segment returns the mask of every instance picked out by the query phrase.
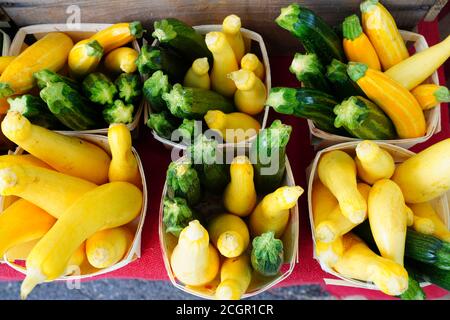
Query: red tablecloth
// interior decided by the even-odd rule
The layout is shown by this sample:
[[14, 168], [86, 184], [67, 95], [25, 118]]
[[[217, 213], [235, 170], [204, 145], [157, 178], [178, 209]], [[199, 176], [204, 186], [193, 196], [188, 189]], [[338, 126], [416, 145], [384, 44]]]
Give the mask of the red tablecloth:
[[[140, 138], [134, 144], [141, 157], [146, 174], [148, 186], [148, 210], [142, 236], [142, 255], [140, 259], [117, 271], [90, 279], [107, 278], [127, 278], [153, 280], [168, 280], [162, 258], [158, 235], [158, 218], [161, 194], [165, 178], [165, 171], [170, 161], [170, 151], [153, 139], [150, 132], [147, 128], [143, 128]], [[318, 263], [312, 258], [313, 250], [307, 205], [306, 192], [300, 199], [300, 232], [299, 249], [300, 257], [299, 261], [290, 277], [281, 283], [280, 286], [285, 286], [307, 284], [323, 284], [323, 277], [334, 277], [322, 271]], [[305, 170], [316, 154], [310, 144], [308, 127], [306, 121], [298, 118], [278, 115], [271, 112], [270, 119], [279, 118], [285, 123], [294, 127], [288, 147], [288, 155], [297, 184], [303, 187], [307, 186]], [[298, 86], [297, 80], [287, 71], [292, 57], [271, 57], [272, 82], [273, 86]], [[391, 298], [379, 292], [371, 290], [336, 286], [327, 286], [326, 289], [332, 294], [338, 297], [359, 296], [375, 299], [388, 299]], [[434, 136], [427, 142], [412, 148], [416, 152], [431, 144], [450, 136], [448, 108], [444, 103], [442, 107], [442, 131]], [[429, 44], [431, 45], [439, 41], [436, 23], [420, 23], [419, 32], [426, 35]], [[0, 268], [0, 280], [23, 280], [23, 275], [2, 264]], [[448, 292], [435, 286], [428, 286], [425, 290], [429, 298], [439, 298]], [[442, 84], [444, 80], [442, 69], [439, 74]]]

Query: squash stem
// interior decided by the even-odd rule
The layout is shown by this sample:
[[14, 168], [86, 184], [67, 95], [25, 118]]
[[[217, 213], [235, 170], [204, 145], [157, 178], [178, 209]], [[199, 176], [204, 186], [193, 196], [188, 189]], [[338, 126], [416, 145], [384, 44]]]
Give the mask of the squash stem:
[[343, 35], [345, 39], [354, 40], [359, 37], [362, 33], [362, 28], [358, 17], [355, 13], [353, 15], [346, 17], [343, 23]]

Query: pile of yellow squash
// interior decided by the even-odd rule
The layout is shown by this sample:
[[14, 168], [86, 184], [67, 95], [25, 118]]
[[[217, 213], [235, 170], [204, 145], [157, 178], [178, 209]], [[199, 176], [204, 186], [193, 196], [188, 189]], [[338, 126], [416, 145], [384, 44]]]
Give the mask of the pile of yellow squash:
[[[85, 140], [72, 136], [63, 135], [32, 124], [18, 112], [8, 112], [1, 125], [2, 133], [28, 153], [21, 155], [8, 155], [0, 156], [0, 194], [4, 197], [5, 207], [0, 217], [0, 256], [13, 260], [17, 259], [26, 260], [26, 277], [21, 286], [21, 297], [25, 299], [36, 285], [45, 281], [52, 281], [64, 275], [92, 273], [101, 268], [108, 268], [124, 258], [131, 246], [136, 228], [129, 225], [141, 212], [143, 200], [141, 175], [137, 160], [132, 152], [130, 132], [125, 124], [114, 124], [109, 127], [108, 138], [111, 155], [99, 146]], [[26, 250], [17, 250], [21, 246], [26, 246]]]

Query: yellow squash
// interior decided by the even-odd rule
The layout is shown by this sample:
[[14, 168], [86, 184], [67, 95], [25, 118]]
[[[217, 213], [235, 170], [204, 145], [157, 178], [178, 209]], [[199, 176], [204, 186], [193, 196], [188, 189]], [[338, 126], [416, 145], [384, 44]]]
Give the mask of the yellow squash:
[[314, 181], [312, 189], [312, 197], [311, 201], [314, 224], [315, 229], [322, 221], [326, 220], [330, 213], [339, 205], [337, 200], [328, 188], [324, 186], [320, 179]]
[[245, 222], [240, 217], [230, 214], [221, 214], [210, 220], [208, 227], [208, 231], [211, 241], [216, 247], [222, 255], [228, 258], [234, 258], [239, 256], [247, 249], [250, 240], [249, 231]]
[[105, 54], [117, 48], [121, 47], [130, 42], [138, 38], [142, 37], [144, 31], [142, 25], [139, 21], [135, 21], [130, 23], [117, 23], [110, 26], [96, 33], [88, 39], [93, 40], [97, 40], [99, 44], [103, 47]]
[[424, 115], [422, 109], [417, 101], [411, 93], [399, 83], [392, 79], [384, 73], [373, 69], [368, 68], [365, 64], [350, 62], [347, 70], [351, 79], [357, 83], [359, 87], [363, 90], [367, 97], [376, 103], [389, 117], [392, 121], [396, 129], [398, 136], [402, 139], [422, 137], [426, 131], [426, 124]]
[[204, 117], [207, 127], [218, 132], [219, 132], [227, 143], [236, 143], [245, 141], [252, 137], [257, 135], [261, 127], [260, 123], [254, 118], [247, 114], [240, 112], [235, 112], [226, 114], [219, 110], [209, 110]]
[[219, 256], [216, 249], [209, 243], [209, 235], [205, 228], [200, 224], [198, 220], [190, 221], [188, 226], [183, 229], [180, 234], [177, 246], [173, 250], [170, 260], [172, 270], [176, 278], [186, 285], [195, 286], [200, 286], [206, 284], [214, 279], [218, 273], [219, 269]]
[[432, 108], [436, 106], [442, 102], [450, 102], [450, 94], [449, 90], [445, 87], [434, 84], [421, 84], [411, 90], [411, 92], [419, 103], [423, 110], [427, 110]]
[[123, 225], [131, 221], [139, 214], [142, 204], [142, 192], [134, 185], [124, 182], [112, 182], [100, 186], [85, 194], [66, 211], [61, 215], [56, 223], [31, 251], [26, 261], [27, 273], [21, 287], [21, 296], [24, 300], [37, 284], [57, 278], [63, 274], [71, 256], [84, 241], [98, 231]]
[[249, 220], [249, 226], [251, 234], [254, 237], [259, 236], [264, 233], [271, 231], [275, 233], [275, 238], [280, 238], [283, 234], [289, 220], [290, 214], [290, 209], [294, 207], [297, 203], [298, 198], [300, 197], [304, 190], [298, 186], [283, 186], [264, 197], [251, 214]]
[[[436, 229], [435, 225], [431, 219], [425, 217], [415, 216], [414, 215], [414, 219], [412, 227], [415, 231], [425, 234], [431, 235], [435, 233]], [[450, 232], [449, 234], [448, 238], [450, 241]]]
[[381, 254], [385, 258], [390, 259], [403, 266], [407, 225], [407, 219], [404, 199], [400, 188], [391, 180], [387, 179], [383, 179], [376, 182], [370, 191], [368, 202], [368, 216], [373, 237]]
[[109, 168], [108, 176], [110, 182], [115, 181], [122, 181], [129, 182], [142, 189], [142, 182], [136, 157], [132, 152], [132, 141], [130, 132], [128, 128], [125, 124], [111, 124], [108, 130], [108, 140], [112, 155], [112, 159]]
[[265, 69], [263, 64], [255, 54], [251, 53], [246, 53], [241, 60], [240, 65], [242, 69], [250, 71], [254, 73], [259, 79], [264, 80], [265, 74]]
[[372, 44], [369, 39], [363, 31], [361, 27], [359, 19], [357, 15], [353, 14], [345, 19], [342, 25], [343, 29], [343, 45], [344, 51], [346, 56], [349, 61], [359, 62], [367, 64], [371, 69], [381, 70], [381, 65], [377, 54]]
[[397, 167], [393, 176], [392, 180], [398, 184], [402, 191], [406, 202], [409, 203], [419, 203], [428, 201], [440, 196], [450, 189], [450, 137], [429, 147], [408, 159], [402, 163]]
[[347, 153], [338, 150], [334, 150], [323, 155], [319, 161], [318, 168], [318, 174], [321, 181], [331, 192], [338, 200], [342, 214], [353, 223], [360, 223], [365, 220], [367, 213], [367, 205], [366, 201], [357, 188], [356, 171], [356, 166], [352, 158]]
[[264, 84], [253, 72], [243, 69], [229, 73], [229, 78], [233, 80], [237, 88], [237, 90], [234, 95], [234, 101], [235, 105], [239, 111], [246, 113], [250, 115], [256, 115], [260, 113], [264, 108], [267, 96], [266, 88]]
[[51, 170], [31, 165], [27, 165], [0, 163], [0, 194], [4, 196], [15, 195], [27, 200], [43, 209], [54, 217], [58, 218], [77, 200], [87, 192], [94, 189], [96, 185], [88, 181]]
[[[423, 219], [430, 219], [435, 229], [432, 232], [433, 235], [445, 241], [450, 242], [450, 232], [449, 230], [438, 215], [430, 203], [425, 202], [423, 203], [409, 204], [415, 215], [415, 216], [419, 217]], [[428, 223], [430, 222], [425, 222]]]
[[121, 47], [111, 51], [106, 57], [104, 63], [107, 70], [113, 73], [121, 73], [123, 72], [128, 73], [132, 73], [136, 71], [137, 67], [135, 62], [138, 57], [139, 53], [135, 49], [127, 47]]
[[237, 15], [233, 14], [228, 16], [223, 20], [222, 27], [222, 32], [225, 34], [227, 42], [229, 43], [234, 53], [237, 62], [240, 62], [245, 53], [245, 44], [240, 30], [241, 28], [241, 19]]
[[360, 7], [362, 14], [362, 23], [364, 31], [369, 38], [371, 43], [375, 49], [384, 70], [386, 70], [409, 57], [409, 54], [404, 41], [398, 29], [394, 19], [387, 9], [377, 0], [367, 0], [361, 3]]
[[40, 39], [17, 56], [6, 68], [0, 76], [0, 98], [10, 96], [14, 94], [22, 94], [32, 89], [35, 84], [33, 77], [33, 73], [44, 69], [48, 69], [52, 71], [58, 71], [65, 65], [70, 51], [73, 45], [71, 38], [60, 32], [51, 32]]
[[48, 169], [54, 169], [46, 163], [41, 160], [30, 154], [15, 155], [11, 154], [12, 155], [1, 155], [0, 158], [0, 163], [16, 164], [31, 165], [32, 165]]
[[17, 56], [0, 56], [0, 75], [2, 74], [7, 67], [16, 57]]
[[64, 135], [58, 133], [30, 123], [27, 119], [18, 112], [8, 112], [1, 125], [2, 131], [6, 137], [18, 145], [31, 154], [42, 160], [60, 172], [82, 178], [93, 182], [97, 184], [101, 184], [108, 181], [108, 170], [110, 162], [110, 156], [101, 148], [93, 144], [76, 137]]
[[134, 234], [125, 226], [118, 227], [104, 230], [97, 232], [86, 240], [86, 255], [90, 264], [96, 268], [107, 268], [119, 262], [127, 253], [133, 241]]
[[343, 238], [344, 246], [344, 252], [342, 256], [334, 266], [335, 270], [342, 275], [351, 278], [364, 281], [373, 282], [383, 293], [394, 296], [399, 295], [408, 289], [408, 274], [404, 267], [394, 261], [378, 256], [360, 239], [351, 233], [347, 233]]
[[413, 225], [414, 223], [414, 218], [415, 220], [414, 214], [412, 210], [409, 206], [405, 205], [405, 213], [407, 217], [407, 226], [409, 227]]
[[40, 238], [45, 235], [55, 222], [56, 219], [40, 208], [33, 204], [23, 199], [19, 199], [0, 214], [0, 258], [3, 258], [4, 254], [12, 247]]
[[200, 88], [208, 90], [210, 89], [211, 83], [209, 75], [209, 65], [208, 60], [205, 56], [205, 58], [199, 58], [195, 60], [192, 64], [191, 68], [187, 71], [186, 76], [185, 74], [183, 85], [189, 87]]
[[413, 89], [424, 81], [443, 64], [445, 63], [450, 56], [450, 36], [447, 36], [447, 38], [439, 43], [429, 48], [417, 53], [386, 71], [385, 74], [408, 90]]
[[232, 97], [236, 90], [236, 86], [232, 80], [228, 78], [228, 73], [238, 70], [238, 63], [231, 46], [228, 42], [224, 33], [220, 32], [209, 32], [205, 38], [206, 45], [213, 55], [213, 67], [210, 74], [211, 84], [211, 88], [215, 91], [227, 97]]
[[235, 214], [242, 217], [248, 216], [253, 210], [256, 204], [257, 197], [253, 179], [254, 174], [253, 167], [249, 159], [245, 156], [236, 156], [233, 160], [230, 166], [230, 172], [231, 180], [224, 192], [223, 199], [225, 208], [231, 213]]
[[389, 152], [379, 147], [375, 142], [366, 140], [359, 143], [356, 148], [356, 154], [355, 161], [359, 178], [370, 184], [372, 184], [381, 179], [389, 179], [394, 174], [395, 166], [394, 160]]
[[316, 239], [315, 248], [315, 253], [320, 262], [329, 268], [333, 268], [335, 265], [344, 254], [344, 247], [343, 238], [340, 236], [335, 239], [334, 241], [330, 242], [323, 242]]
[[221, 266], [220, 275], [221, 282], [217, 288], [215, 294], [216, 299], [225, 300], [239, 300], [249, 287], [251, 281], [252, 271], [249, 257], [245, 254], [238, 257], [226, 259]]
[[68, 60], [68, 64], [71, 75], [75, 77], [79, 78], [83, 77], [92, 72], [96, 69], [102, 58], [103, 54], [103, 49], [99, 43], [95, 40], [86, 39], [80, 41], [74, 45], [69, 54]]

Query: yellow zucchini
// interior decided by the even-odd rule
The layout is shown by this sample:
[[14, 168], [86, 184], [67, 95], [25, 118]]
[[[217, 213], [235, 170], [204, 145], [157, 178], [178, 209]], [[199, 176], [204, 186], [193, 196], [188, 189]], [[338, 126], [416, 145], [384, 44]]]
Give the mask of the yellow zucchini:
[[370, 99], [376, 103], [389, 117], [393, 122], [399, 137], [403, 139], [420, 137], [424, 135], [426, 131], [426, 124], [424, 115], [422, 109], [417, 101], [412, 94], [399, 83], [389, 77], [385, 73], [369, 68], [364, 64], [350, 62], [348, 68], [348, 73], [351, 79], [357, 83], [367, 96]]
[[68, 64], [71, 75], [75, 77], [83, 77], [92, 72], [96, 69], [103, 55], [103, 49], [99, 43], [95, 40], [86, 39], [80, 41], [74, 45], [69, 54], [68, 60]]
[[407, 225], [407, 219], [404, 199], [400, 188], [392, 180], [386, 179], [381, 179], [374, 184], [369, 193], [368, 206], [368, 216], [373, 237], [381, 254], [385, 258], [390, 259], [403, 266]]
[[436, 106], [442, 102], [450, 102], [450, 94], [449, 90], [445, 87], [434, 84], [423, 84], [418, 86], [411, 90], [411, 92], [419, 103], [423, 110], [427, 110], [432, 108]]
[[260, 113], [264, 108], [267, 96], [266, 88], [264, 84], [253, 72], [243, 69], [228, 74], [229, 78], [233, 80], [237, 88], [237, 90], [234, 95], [234, 101], [235, 105], [239, 111], [246, 113], [250, 115], [256, 115]]
[[3, 73], [6, 68], [16, 57], [17, 56], [0, 56], [0, 76]]
[[135, 21], [130, 23], [117, 23], [110, 26], [96, 33], [89, 38], [91, 40], [97, 40], [99, 44], [103, 47], [105, 54], [117, 48], [121, 47], [130, 42], [138, 38], [142, 37], [144, 31], [142, 25], [139, 21]]
[[221, 281], [215, 292], [216, 299], [225, 300], [239, 300], [246, 291], [250, 284], [252, 272], [249, 256], [245, 254], [235, 258], [229, 258], [224, 261], [221, 267], [220, 275]]
[[[436, 237], [448, 242], [450, 242], [450, 232], [446, 226], [436, 212], [430, 203], [426, 202], [423, 203], [409, 204], [414, 213], [414, 215], [423, 219], [427, 219], [431, 220], [432, 224], [434, 225], [434, 229], [432, 233]], [[430, 222], [425, 222], [428, 223]]]
[[101, 148], [93, 144], [76, 137], [63, 135], [58, 133], [30, 123], [27, 119], [18, 112], [8, 112], [1, 125], [2, 131], [6, 137], [18, 145], [31, 154], [42, 160], [60, 172], [82, 178], [93, 182], [97, 184], [101, 184], [108, 181], [108, 170], [111, 159], [109, 155]]
[[208, 230], [211, 241], [216, 247], [222, 255], [228, 258], [234, 258], [239, 256], [247, 249], [250, 240], [249, 231], [245, 222], [240, 217], [230, 214], [221, 214], [209, 221]]
[[195, 60], [190, 68], [187, 72], [184, 78], [183, 86], [198, 88], [209, 90], [211, 85], [209, 74], [209, 65], [208, 60], [205, 56], [204, 58], [199, 58]]
[[131, 221], [139, 214], [142, 204], [142, 192], [134, 185], [124, 182], [111, 182], [98, 187], [89, 192], [85, 193], [82, 197], [60, 216], [58, 220], [50, 230], [37, 244], [30, 253], [26, 262], [27, 273], [21, 287], [21, 298], [25, 299], [37, 284], [57, 278], [63, 274], [71, 256], [84, 241], [98, 231], [123, 225]]
[[128, 73], [132, 73], [136, 71], [137, 67], [135, 62], [138, 57], [139, 53], [135, 49], [127, 47], [121, 47], [111, 51], [106, 57], [104, 63], [107, 70], [114, 73], [121, 73], [123, 72]]
[[205, 114], [204, 119], [208, 127], [213, 130], [219, 132], [227, 143], [236, 143], [244, 141], [258, 134], [261, 127], [260, 123], [256, 119], [245, 113], [239, 112], [234, 112], [226, 114], [219, 110], [210, 110]]
[[394, 19], [387, 9], [377, 0], [367, 0], [361, 3], [360, 7], [362, 14], [362, 23], [365, 34], [366, 33], [375, 49], [384, 70], [386, 70], [409, 57], [409, 54], [404, 41], [398, 29]]
[[450, 137], [427, 148], [403, 162], [397, 167], [393, 176], [392, 180], [398, 184], [402, 191], [407, 203], [419, 203], [429, 201], [442, 195], [450, 189]]
[[289, 220], [290, 214], [290, 209], [294, 207], [297, 203], [298, 198], [300, 197], [304, 190], [298, 186], [283, 186], [264, 197], [251, 214], [249, 220], [249, 226], [251, 234], [254, 237], [259, 236], [264, 233], [271, 231], [275, 233], [275, 238], [280, 238], [283, 234]]
[[395, 164], [393, 159], [389, 152], [379, 147], [375, 142], [366, 140], [359, 143], [356, 148], [356, 154], [355, 161], [359, 178], [370, 184], [372, 184], [381, 179], [389, 179], [394, 174]]
[[353, 223], [360, 223], [365, 220], [367, 213], [367, 205], [366, 201], [357, 188], [356, 171], [356, 166], [352, 158], [346, 153], [342, 151], [336, 150], [325, 153], [319, 161], [318, 168], [318, 174], [321, 181], [331, 192], [338, 200], [342, 214]]
[[224, 192], [223, 199], [225, 208], [231, 213], [235, 214], [242, 217], [248, 216], [253, 210], [256, 204], [257, 197], [253, 178], [254, 174], [253, 167], [249, 159], [245, 156], [236, 156], [233, 160], [230, 166], [230, 172], [231, 180]]
[[245, 70], [252, 71], [259, 79], [264, 80], [265, 74], [265, 69], [263, 64], [255, 54], [251, 53], [246, 53], [242, 58], [240, 62], [241, 68]]
[[245, 46], [244, 41], [242, 35], [240, 31], [241, 27], [241, 19], [237, 15], [233, 14], [228, 16], [223, 20], [222, 27], [222, 32], [225, 34], [227, 42], [229, 43], [234, 53], [237, 62], [241, 61], [241, 60], [245, 53]]
[[35, 84], [33, 77], [33, 73], [45, 69], [53, 71], [58, 71], [65, 65], [70, 51], [73, 45], [71, 38], [63, 33], [59, 32], [51, 32], [40, 39], [17, 56], [6, 68], [0, 76], [0, 97], [6, 97], [15, 94], [22, 94], [32, 89]]

